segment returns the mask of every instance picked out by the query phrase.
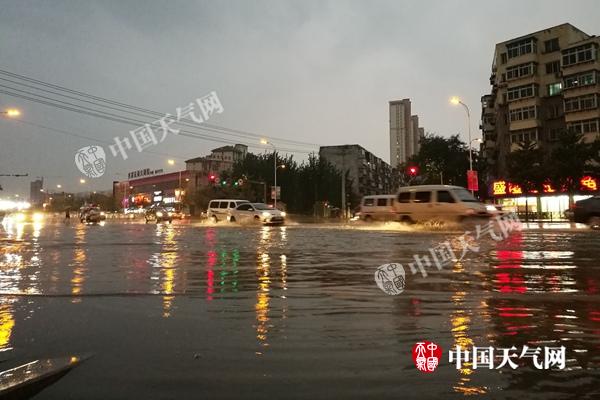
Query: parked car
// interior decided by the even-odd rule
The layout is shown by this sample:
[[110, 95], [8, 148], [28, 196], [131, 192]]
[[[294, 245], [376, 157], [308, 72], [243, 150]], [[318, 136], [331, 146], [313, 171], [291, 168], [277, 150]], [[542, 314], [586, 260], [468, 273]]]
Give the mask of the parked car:
[[146, 223], [155, 222], [157, 223], [162, 222], [166, 222], [171, 223], [173, 219], [172, 214], [163, 207], [151, 207], [146, 210], [145, 215], [145, 219]]
[[572, 210], [573, 219], [575, 222], [588, 224], [591, 228], [596, 229], [600, 229], [600, 196], [595, 196], [587, 199], [578, 201], [573, 205]]
[[286, 213], [263, 203], [244, 203], [229, 212], [227, 219], [231, 222], [238, 222], [242, 223], [255, 222], [259, 222], [267, 225], [272, 224], [283, 224], [285, 221]]
[[388, 195], [374, 195], [364, 196], [361, 202], [360, 209], [357, 214], [360, 219], [367, 222], [376, 221], [386, 221], [395, 220], [397, 215], [394, 207], [395, 195], [392, 194]]
[[93, 206], [85, 206], [80, 208], [79, 218], [81, 223], [97, 223], [106, 219], [105, 213], [101, 211], [99, 207]]
[[235, 209], [241, 204], [250, 203], [248, 200], [232, 199], [216, 199], [210, 201], [207, 210], [207, 218], [211, 221], [215, 223], [227, 219], [231, 211]]
[[487, 210], [485, 205], [475, 198], [469, 191], [462, 187], [446, 185], [423, 185], [419, 186], [413, 186], [401, 187], [398, 192], [394, 204], [394, 208], [396, 212], [398, 220], [410, 223], [420, 221], [438, 220], [447, 221], [462, 221], [468, 218], [489, 218], [490, 214]]

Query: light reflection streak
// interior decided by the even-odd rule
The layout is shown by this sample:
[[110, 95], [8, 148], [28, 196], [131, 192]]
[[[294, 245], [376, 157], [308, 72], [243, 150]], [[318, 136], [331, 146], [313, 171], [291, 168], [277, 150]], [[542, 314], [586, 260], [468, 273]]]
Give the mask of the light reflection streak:
[[[460, 346], [462, 350], [472, 348], [474, 344], [473, 340], [469, 337], [469, 333], [471, 322], [470, 310], [467, 310], [465, 306], [465, 298], [468, 292], [462, 291], [455, 291], [451, 299], [455, 308], [451, 315], [450, 320], [452, 326], [451, 330], [453, 338], [453, 344], [452, 351], [456, 351], [456, 346]], [[485, 387], [473, 386], [470, 375], [475, 372], [472, 368], [472, 362], [463, 362], [459, 371], [458, 381], [453, 387], [454, 391], [466, 395], [483, 394], [487, 392]], [[453, 273], [464, 273], [464, 265], [459, 261], [453, 265]]]
[[79, 303], [82, 301], [81, 297], [76, 296], [81, 294], [85, 278], [87, 255], [85, 249], [85, 240], [87, 232], [85, 224], [77, 224], [75, 228], [75, 247], [73, 257], [73, 275], [71, 279], [71, 294], [76, 297], [71, 298], [72, 303]]
[[162, 298], [163, 318], [171, 317], [175, 291], [175, 284], [177, 271], [176, 267], [178, 250], [177, 240], [178, 231], [171, 224], [157, 224], [155, 235], [157, 237], [158, 243], [162, 243], [161, 251], [153, 254], [148, 261], [153, 266], [152, 279], [159, 282]]

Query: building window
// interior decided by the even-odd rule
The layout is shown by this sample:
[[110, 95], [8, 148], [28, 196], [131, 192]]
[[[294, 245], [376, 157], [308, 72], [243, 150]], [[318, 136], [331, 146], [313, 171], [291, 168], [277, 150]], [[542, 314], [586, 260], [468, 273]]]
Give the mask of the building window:
[[512, 80], [536, 74], [536, 67], [535, 63], [526, 63], [528, 64], [523, 64], [508, 68], [506, 71], [506, 80]]
[[524, 130], [522, 131], [518, 131], [514, 132], [511, 136], [511, 143], [524, 143], [528, 142], [537, 141], [538, 139], [538, 134], [537, 130]]
[[597, 55], [597, 49], [592, 42], [584, 45], [569, 49], [563, 51], [562, 58], [562, 62], [563, 66], [567, 66], [589, 61], [596, 59]]
[[597, 73], [594, 71], [590, 71], [588, 72], [582, 73], [574, 75], [570, 75], [564, 78], [564, 85], [565, 89], [596, 84], [597, 80]]
[[595, 133], [599, 132], [599, 119], [591, 119], [593, 120], [588, 120], [573, 122], [575, 123], [570, 124], [569, 129], [571, 132], [583, 134], [588, 133]]
[[507, 53], [501, 53], [501, 64], [506, 64], [507, 62]]
[[565, 112], [581, 111], [595, 109], [598, 107], [598, 95], [596, 94], [587, 95], [578, 97], [570, 98], [564, 100], [565, 108]]
[[562, 82], [556, 82], [558, 83], [549, 84], [547, 87], [548, 96], [552, 96], [560, 94], [562, 89]]
[[508, 58], [511, 59], [523, 55], [531, 53], [537, 53], [537, 41], [533, 38], [529, 38], [518, 42], [507, 44], [507, 50]]
[[552, 61], [554, 62], [546, 63], [546, 73], [549, 74], [555, 74], [559, 72], [560, 70], [560, 61]]
[[528, 85], [510, 88], [508, 90], [508, 101], [511, 101], [526, 98], [533, 97], [538, 95], [538, 86], [535, 84]]
[[528, 107], [521, 108], [510, 110], [510, 122], [523, 120], [534, 119], [537, 117], [537, 106], [530, 106]]
[[544, 42], [545, 49], [545, 53], [549, 53], [551, 52], [558, 51], [559, 49], [559, 43], [558, 38], [554, 38]]

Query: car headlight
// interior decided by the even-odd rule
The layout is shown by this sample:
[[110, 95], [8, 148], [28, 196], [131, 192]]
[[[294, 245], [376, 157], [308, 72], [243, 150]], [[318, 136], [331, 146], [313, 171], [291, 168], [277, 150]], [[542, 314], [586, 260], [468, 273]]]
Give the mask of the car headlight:
[[172, 212], [168, 212], [168, 216], [172, 216], [174, 214]]
[[286, 212], [281, 212], [281, 216], [284, 217], [286, 216]]
[[163, 213], [161, 212], [156, 212], [156, 216], [158, 217], [162, 217], [163, 215]]
[[25, 214], [19, 213], [16, 217], [15, 219], [20, 222], [21, 222], [25, 221], [26, 217]]
[[265, 218], [270, 216], [270, 213], [265, 211], [266, 212], [262, 212], [262, 216], [265, 217]]
[[100, 212], [101, 217], [102, 216], [105, 216], [105, 212]]
[[42, 221], [44, 217], [42, 213], [34, 213], [33, 216], [33, 221], [37, 222]]

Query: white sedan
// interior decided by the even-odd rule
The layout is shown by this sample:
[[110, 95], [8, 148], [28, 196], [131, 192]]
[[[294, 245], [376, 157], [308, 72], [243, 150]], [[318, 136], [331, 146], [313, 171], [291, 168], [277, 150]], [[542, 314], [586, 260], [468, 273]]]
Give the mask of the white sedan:
[[250, 222], [259, 222], [265, 224], [284, 224], [286, 213], [263, 203], [244, 203], [229, 212], [227, 219], [231, 222], [249, 223]]

